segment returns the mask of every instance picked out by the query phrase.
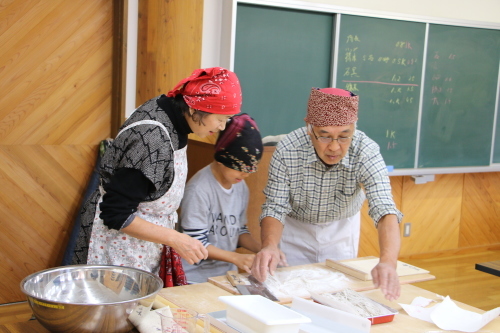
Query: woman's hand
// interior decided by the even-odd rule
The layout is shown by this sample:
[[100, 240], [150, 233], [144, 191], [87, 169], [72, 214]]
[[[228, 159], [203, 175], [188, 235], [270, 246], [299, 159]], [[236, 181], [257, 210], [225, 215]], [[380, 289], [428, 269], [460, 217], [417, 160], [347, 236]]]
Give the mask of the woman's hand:
[[172, 241], [168, 245], [172, 247], [178, 254], [190, 264], [194, 264], [202, 260], [207, 259], [208, 255], [208, 251], [199, 240], [193, 238], [188, 235], [181, 233], [177, 233], [176, 237], [173, 237]]
[[122, 229], [123, 232], [131, 236], [144, 240], [166, 245], [171, 247], [184, 259], [189, 263], [192, 264], [196, 263], [203, 259], [207, 259], [208, 255], [208, 251], [200, 241], [178, 231], [151, 223], [136, 216], [130, 225]]

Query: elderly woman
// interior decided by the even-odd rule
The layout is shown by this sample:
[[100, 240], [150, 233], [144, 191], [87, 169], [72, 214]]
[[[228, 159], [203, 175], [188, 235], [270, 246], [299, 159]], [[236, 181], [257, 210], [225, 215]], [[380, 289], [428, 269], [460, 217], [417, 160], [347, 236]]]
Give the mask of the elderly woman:
[[186, 284], [180, 256], [191, 264], [207, 258], [208, 252], [201, 242], [187, 235], [175, 231], [174, 226], [177, 221], [177, 210], [183, 196], [187, 173], [186, 149], [189, 133], [194, 133], [200, 137], [206, 137], [223, 130], [231, 116], [240, 112], [242, 98], [240, 85], [237, 76], [225, 68], [196, 69], [189, 77], [182, 80], [168, 94], [153, 98], [137, 108], [120, 129], [119, 133], [103, 156], [100, 165], [100, 185], [85, 203], [82, 210], [80, 231], [74, 248], [71, 264], [104, 264], [134, 267], [158, 274], [163, 278], [166, 286]]

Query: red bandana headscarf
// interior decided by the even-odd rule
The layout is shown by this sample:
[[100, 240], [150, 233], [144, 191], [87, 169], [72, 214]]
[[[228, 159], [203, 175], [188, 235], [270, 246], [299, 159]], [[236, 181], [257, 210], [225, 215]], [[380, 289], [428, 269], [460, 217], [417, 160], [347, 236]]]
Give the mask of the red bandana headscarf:
[[197, 69], [188, 77], [180, 81], [172, 90], [167, 93], [167, 97], [174, 97], [181, 93], [188, 106], [194, 109], [212, 113], [228, 115], [239, 114], [242, 102], [242, 96], [240, 84], [236, 74], [222, 67], [214, 67], [205, 69]]
[[358, 118], [357, 115], [358, 109], [359, 97], [349, 91], [337, 88], [324, 88], [322, 89], [312, 88], [309, 99], [308, 104], [307, 116], [304, 120], [311, 125], [319, 127], [332, 126], [343, 126], [352, 124], [356, 122]]

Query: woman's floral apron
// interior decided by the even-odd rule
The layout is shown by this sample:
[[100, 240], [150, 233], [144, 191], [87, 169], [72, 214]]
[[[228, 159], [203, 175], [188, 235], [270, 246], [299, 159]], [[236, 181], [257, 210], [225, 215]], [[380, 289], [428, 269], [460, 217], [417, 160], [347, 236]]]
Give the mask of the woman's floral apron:
[[[118, 230], [110, 229], [103, 224], [103, 220], [99, 216], [101, 212], [99, 205], [105, 192], [100, 185], [101, 195], [97, 204], [89, 247], [87, 264], [106, 264], [132, 267], [145, 270], [155, 274], [159, 273], [162, 260], [162, 250], [165, 255], [164, 245], [138, 239], [130, 236]], [[174, 152], [174, 180], [169, 190], [161, 197], [155, 201], [139, 203], [136, 215], [149, 222], [165, 227], [173, 229], [178, 218], [176, 212], [183, 196], [187, 174], [187, 159], [186, 154], [187, 146], [176, 151], [172, 145]], [[159, 122], [150, 120], [144, 120], [133, 123], [121, 130], [118, 135], [132, 127], [144, 124], [158, 125], [170, 136], [164, 125]], [[168, 253], [176, 251], [168, 249]]]

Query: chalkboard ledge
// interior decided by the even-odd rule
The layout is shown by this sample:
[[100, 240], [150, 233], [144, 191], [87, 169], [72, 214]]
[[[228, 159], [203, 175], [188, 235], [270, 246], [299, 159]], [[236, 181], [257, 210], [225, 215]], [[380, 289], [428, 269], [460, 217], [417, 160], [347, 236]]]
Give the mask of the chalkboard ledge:
[[452, 167], [430, 168], [402, 169], [395, 169], [392, 171], [388, 172], [389, 176], [415, 176], [422, 175], [445, 174], [468, 173], [495, 172], [500, 171], [500, 164], [493, 164], [489, 166], [460, 167]]

